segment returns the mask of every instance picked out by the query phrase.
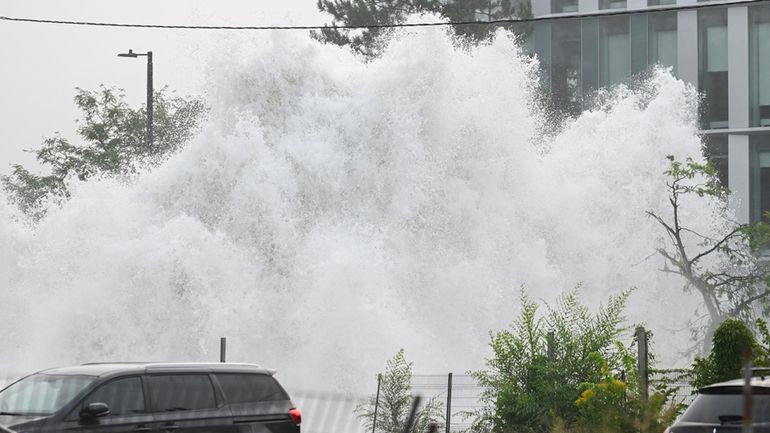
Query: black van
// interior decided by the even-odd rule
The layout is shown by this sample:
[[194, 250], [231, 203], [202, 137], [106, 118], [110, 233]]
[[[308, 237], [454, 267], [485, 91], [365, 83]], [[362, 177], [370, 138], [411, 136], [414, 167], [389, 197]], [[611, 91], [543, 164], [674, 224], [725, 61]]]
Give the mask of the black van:
[[[663, 433], [740, 433], [743, 429], [743, 416], [744, 405], [743, 388], [745, 383], [742, 378], [730, 381], [709, 385], [700, 389], [697, 396], [673, 426], [668, 429]], [[770, 433], [770, 378], [753, 377], [751, 381], [752, 393], [751, 409], [752, 415], [752, 432], [757, 433]]]
[[273, 376], [274, 371], [251, 364], [219, 363], [98, 363], [47, 370], [27, 376], [0, 391], [0, 423], [20, 433], [51, 433], [55, 432], [90, 433], [158, 432], [163, 433], [296, 433], [300, 432], [301, 412], [295, 408], [286, 392]]

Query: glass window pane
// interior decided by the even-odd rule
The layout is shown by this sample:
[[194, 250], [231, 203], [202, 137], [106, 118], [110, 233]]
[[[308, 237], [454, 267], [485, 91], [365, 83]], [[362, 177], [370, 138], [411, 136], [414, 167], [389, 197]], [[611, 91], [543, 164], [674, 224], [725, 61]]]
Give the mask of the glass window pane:
[[557, 13], [578, 12], [578, 0], [551, 0], [551, 9], [552, 13]]
[[552, 43], [551, 86], [553, 101], [557, 109], [576, 115], [580, 110], [580, 78], [581, 56], [581, 35], [580, 22], [576, 20], [564, 20], [553, 26]]
[[628, 17], [614, 17], [600, 20], [600, 48], [599, 52], [600, 68], [600, 85], [606, 86], [622, 82], [630, 75], [630, 65], [629, 22]]
[[720, 72], [728, 70], [727, 51], [727, 26], [711, 26], [706, 28], [707, 46], [706, 48], [708, 53], [707, 58], [707, 72]]
[[581, 43], [582, 49], [581, 60], [582, 64], [581, 87], [584, 99], [597, 89], [598, 85], [598, 20], [594, 18], [586, 18], [581, 21], [581, 29], [582, 39]]
[[251, 402], [276, 401], [290, 399], [272, 376], [258, 374], [216, 374], [223, 391], [226, 401], [231, 404]]
[[703, 152], [706, 157], [717, 170], [718, 175], [721, 185], [728, 186], [729, 171], [728, 158], [728, 135], [709, 135], [704, 138], [703, 148]]
[[106, 403], [110, 409], [110, 416], [119, 416], [145, 412], [144, 396], [142, 388], [142, 383], [140, 377], [132, 377], [112, 381], [102, 386], [89, 395], [83, 402], [83, 408], [92, 403]]
[[195, 375], [155, 375], [149, 376], [151, 402], [155, 411], [159, 412], [203, 409], [216, 407], [213, 387], [208, 375], [199, 374]]
[[677, 17], [675, 12], [666, 12], [662, 13], [651, 14], [649, 20], [649, 60], [650, 64], [658, 64], [664, 66], [672, 67], [673, 74], [677, 73]]
[[750, 100], [751, 126], [770, 126], [770, 6], [755, 6], [750, 9], [750, 20], [751, 24], [749, 37], [750, 41], [749, 57], [750, 67]]
[[759, 53], [758, 57], [759, 61], [759, 71], [758, 75], [759, 81], [759, 101], [761, 106], [770, 105], [770, 23], [762, 23], [757, 26], [757, 34], [760, 42], [759, 47]]
[[631, 53], [631, 67], [630, 74], [637, 74], [647, 69], [648, 63], [648, 18], [647, 14], [633, 14], [629, 18]]
[[705, 94], [702, 110], [702, 127], [706, 129], [728, 128], [728, 99], [727, 36], [727, 13], [725, 8], [711, 8], [698, 11], [699, 29], [699, 90]]
[[97, 378], [91, 376], [51, 375], [40, 373], [25, 378], [4, 389], [0, 394], [0, 411], [30, 415], [48, 415], [58, 410], [71, 401], [75, 396]]
[[599, 5], [600, 9], [623, 9], [627, 7], [627, 3], [626, 0], [601, 0]]
[[750, 144], [751, 148], [750, 159], [750, 163], [751, 221], [757, 221], [762, 220], [766, 222], [770, 221], [765, 214], [770, 211], [770, 136], [766, 135], [750, 136]]
[[648, 6], [673, 5], [676, 5], [676, 0], [648, 0]]

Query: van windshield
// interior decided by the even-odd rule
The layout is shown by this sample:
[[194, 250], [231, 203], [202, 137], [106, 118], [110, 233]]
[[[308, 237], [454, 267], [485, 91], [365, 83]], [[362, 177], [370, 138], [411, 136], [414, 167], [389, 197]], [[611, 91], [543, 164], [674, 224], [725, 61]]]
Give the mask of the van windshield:
[[81, 391], [97, 378], [93, 376], [73, 375], [52, 375], [40, 373], [25, 378], [0, 391], [0, 413], [6, 415], [49, 415], [59, 410], [69, 402]]

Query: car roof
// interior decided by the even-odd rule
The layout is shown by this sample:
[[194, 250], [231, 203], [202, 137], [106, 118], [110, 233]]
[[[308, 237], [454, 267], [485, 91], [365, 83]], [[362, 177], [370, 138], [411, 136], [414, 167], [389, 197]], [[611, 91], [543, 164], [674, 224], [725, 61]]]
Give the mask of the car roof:
[[[736, 379], [728, 381], [713, 384], [705, 386], [700, 389], [700, 392], [706, 391], [707, 392], [711, 391], [712, 392], [717, 390], [720, 388], [727, 388], [742, 387], [745, 383], [745, 379]], [[756, 376], [751, 378], [751, 386], [753, 387], [770, 388], [770, 376]]]
[[134, 373], [138, 374], [143, 373], [196, 372], [254, 373], [271, 375], [275, 374], [275, 370], [264, 368], [256, 364], [242, 363], [222, 363], [188, 362], [175, 363], [171, 362], [107, 362], [103, 363], [92, 363], [48, 369], [40, 372], [44, 374], [102, 376], [118, 374]]

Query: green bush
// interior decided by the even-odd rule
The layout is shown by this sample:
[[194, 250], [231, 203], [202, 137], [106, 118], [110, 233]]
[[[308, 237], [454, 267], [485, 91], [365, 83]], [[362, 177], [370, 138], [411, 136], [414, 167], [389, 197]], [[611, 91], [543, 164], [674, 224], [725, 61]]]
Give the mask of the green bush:
[[710, 384], [740, 378], [741, 374], [743, 352], [747, 348], [752, 348], [760, 365], [762, 353], [750, 329], [742, 321], [734, 319], [727, 319], [720, 324], [713, 336], [711, 353], [706, 358], [696, 358], [693, 367], [693, 377], [691, 381], [692, 386], [697, 389]]
[[[580, 303], [577, 289], [562, 296], [555, 307], [546, 306], [544, 314], [540, 313], [539, 306], [525, 295], [521, 295], [522, 311], [509, 329], [491, 334], [492, 357], [487, 360], [487, 369], [473, 374], [484, 388], [482, 396], [486, 406], [477, 416], [471, 431], [496, 433], [583, 432], [605, 431], [615, 433], [660, 432], [676, 417], [682, 407], [669, 403], [673, 390], [664, 389], [652, 394], [648, 402], [642, 401], [635, 355], [620, 340], [625, 331], [623, 314], [629, 292], [612, 297], [594, 313]], [[553, 353], [548, 357], [549, 338]]]
[[[487, 369], [472, 373], [484, 388], [482, 398], [488, 406], [477, 415], [473, 430], [499, 432], [544, 432], [549, 430], [555, 419], [561, 419], [570, 425], [579, 418], [579, 410], [575, 403], [583, 384], [599, 382], [603, 376], [602, 368], [607, 364], [613, 370], [621, 368], [622, 356], [618, 351], [618, 339], [623, 331], [623, 312], [629, 292], [613, 297], [594, 314], [579, 302], [578, 291], [574, 290], [562, 296], [555, 307], [547, 306], [545, 314], [540, 314], [538, 305], [522, 293], [521, 297], [522, 311], [509, 329], [491, 334], [492, 357], [487, 362]], [[550, 330], [552, 336], [553, 354], [551, 359], [546, 355]]]

